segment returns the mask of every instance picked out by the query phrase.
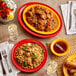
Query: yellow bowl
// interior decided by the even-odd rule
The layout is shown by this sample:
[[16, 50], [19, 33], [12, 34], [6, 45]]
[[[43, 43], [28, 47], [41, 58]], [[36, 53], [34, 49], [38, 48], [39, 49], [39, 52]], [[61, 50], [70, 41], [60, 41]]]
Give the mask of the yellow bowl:
[[[76, 60], [76, 54], [74, 54], [68, 57], [65, 61], [67, 60], [72, 61], [72, 60]], [[65, 65], [63, 64], [63, 73], [64, 73], [64, 76], [71, 76], [67, 73], [67, 67], [65, 67]], [[66, 63], [64, 62], [64, 63]]]
[[[31, 5], [25, 8], [23, 12], [23, 16], [22, 14], [23, 18], [23, 20], [27, 27], [29, 27], [31, 30], [40, 34], [52, 34], [56, 32], [57, 32], [60, 27], [60, 20], [58, 15], [50, 8], [46, 6], [38, 4], [34, 4], [32, 5]], [[36, 29], [31, 25], [27, 22], [25, 14], [31, 7], [33, 7], [37, 6], [37, 5], [45, 8], [49, 10], [54, 13], [58, 21], [58, 24], [56, 29], [52, 30], [49, 32], [39, 31]]]
[[[67, 41], [63, 39], [56, 39], [53, 41], [52, 42], [50, 45], [50, 49], [53, 54], [59, 56], [63, 56], [67, 54], [69, 50], [69, 45]], [[56, 52], [55, 51], [53, 47], [55, 44], [56, 43], [60, 41], [63, 42], [66, 44], [67, 48], [67, 50], [65, 52], [60, 54]]]

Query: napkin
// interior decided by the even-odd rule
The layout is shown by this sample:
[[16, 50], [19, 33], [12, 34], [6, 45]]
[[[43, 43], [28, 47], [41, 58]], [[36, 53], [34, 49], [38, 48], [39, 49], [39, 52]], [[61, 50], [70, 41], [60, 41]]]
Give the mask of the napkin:
[[[76, 29], [75, 20], [74, 9], [76, 9], [76, 1], [69, 1], [68, 4], [61, 4], [61, 9], [64, 21], [66, 30], [67, 35], [68, 34], [75, 34], [76, 33]], [[71, 28], [69, 30], [69, 28], [71, 24]], [[70, 16], [71, 13], [71, 18]], [[71, 8], [70, 9], [70, 7], [71, 7]], [[71, 22], [70, 23], [70, 21], [71, 21]]]
[[[5, 49], [7, 53], [7, 58], [10, 68], [11, 66], [12, 72], [10, 73], [8, 72], [7, 67], [4, 61], [2, 60], [3, 65], [6, 72], [6, 75], [2, 75], [5, 76], [17, 76], [17, 73], [21, 72], [20, 71], [16, 69], [14, 65], [12, 64], [11, 57], [11, 52], [14, 45], [15, 44], [9, 44], [7, 40], [6, 42], [0, 43], [0, 52]], [[0, 67], [0, 69], [1, 69], [1, 68]]]

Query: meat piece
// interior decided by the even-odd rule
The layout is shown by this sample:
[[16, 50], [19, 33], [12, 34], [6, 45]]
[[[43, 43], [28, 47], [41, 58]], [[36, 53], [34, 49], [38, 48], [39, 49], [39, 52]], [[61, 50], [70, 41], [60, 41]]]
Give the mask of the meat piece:
[[35, 14], [40, 15], [44, 12], [41, 10], [37, 10], [36, 9]]
[[49, 25], [47, 25], [45, 29], [46, 33], [48, 31], [50, 31]]
[[48, 14], [50, 13], [50, 11], [46, 9], [45, 8], [45, 13]]
[[32, 61], [31, 57], [29, 57], [28, 56], [27, 61], [28, 64], [32, 63]]
[[55, 18], [51, 18], [52, 25], [53, 24], [57, 24], [57, 19]]
[[49, 13], [52, 19], [54, 16], [53, 12], [52, 12]]
[[44, 20], [46, 19], [46, 15], [47, 14], [43, 13], [39, 16]]
[[18, 52], [21, 56], [22, 55], [26, 52], [20, 49]]
[[48, 13], [46, 16], [47, 19], [50, 19], [51, 17], [50, 13], [49, 15]]
[[35, 9], [37, 10], [42, 8], [40, 6], [36, 6]]
[[28, 57], [30, 57], [30, 52], [27, 52], [26, 55]]
[[36, 19], [35, 18], [27, 17], [28, 24], [29, 23], [31, 24], [36, 23]]
[[38, 25], [37, 29], [41, 31], [44, 31], [45, 27], [41, 25]]
[[33, 6], [30, 10], [34, 15], [35, 11], [35, 10]]
[[40, 25], [44, 25], [45, 24], [45, 20], [39, 19], [38, 22]]
[[33, 17], [33, 13], [30, 11], [29, 10], [26, 14], [26, 16], [28, 16]]

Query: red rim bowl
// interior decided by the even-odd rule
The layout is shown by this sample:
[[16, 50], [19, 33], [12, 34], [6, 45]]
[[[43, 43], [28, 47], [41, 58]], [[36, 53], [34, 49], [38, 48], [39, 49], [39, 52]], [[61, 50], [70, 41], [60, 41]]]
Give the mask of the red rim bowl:
[[[12, 59], [12, 61], [15, 67], [20, 70], [24, 72], [35, 72], [41, 69], [45, 64], [47, 60], [47, 50], [43, 44], [39, 41], [34, 39], [26, 39], [22, 40], [15, 45], [12, 51], [11, 57]], [[43, 48], [44, 48], [45, 52], [44, 53], [44, 57], [45, 57], [42, 63], [37, 67], [33, 69], [24, 69], [19, 65], [15, 59], [15, 52], [17, 48], [23, 44], [24, 43], [36, 43]]]
[[[61, 17], [56, 10], [51, 7], [48, 5], [42, 3], [36, 2], [30, 2], [25, 4], [19, 9], [18, 14], [18, 20], [21, 25], [26, 31], [32, 35], [33, 35], [37, 37], [44, 38], [48, 38], [56, 36], [58, 33], [59, 35], [60, 30], [61, 31], [63, 24]], [[60, 22], [61, 22], [60, 27], [58, 31], [52, 34], [45, 35], [39, 34], [35, 32], [34, 32], [27, 27], [24, 23], [22, 19], [22, 16], [23, 10], [28, 6], [33, 4], [40, 4], [48, 7], [54, 11], [55, 11], [58, 16], [59, 16]]]

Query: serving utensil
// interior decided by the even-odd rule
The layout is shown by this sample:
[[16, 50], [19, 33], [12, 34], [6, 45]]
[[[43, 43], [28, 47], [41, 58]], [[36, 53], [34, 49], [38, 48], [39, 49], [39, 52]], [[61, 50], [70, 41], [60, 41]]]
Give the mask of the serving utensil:
[[0, 55], [0, 76], [3, 76], [3, 72], [1, 62], [1, 53]]
[[[2, 57], [0, 52], [0, 69], [1, 67], [0, 72], [0, 76], [1, 76], [1, 72], [3, 74], [6, 74], [2, 61]], [[3, 76], [3, 75], [2, 74], [2, 76]]]
[[9, 72], [13, 72], [12, 71], [8, 63], [6, 51], [4, 49], [2, 52], [2, 55], [6, 62], [8, 69]]
[[74, 9], [75, 21], [75, 29], [76, 27], [76, 9]]
[[70, 15], [69, 22], [69, 29], [71, 29], [71, 13], [72, 5], [72, 1], [70, 4], [70, 12], [69, 17]]

